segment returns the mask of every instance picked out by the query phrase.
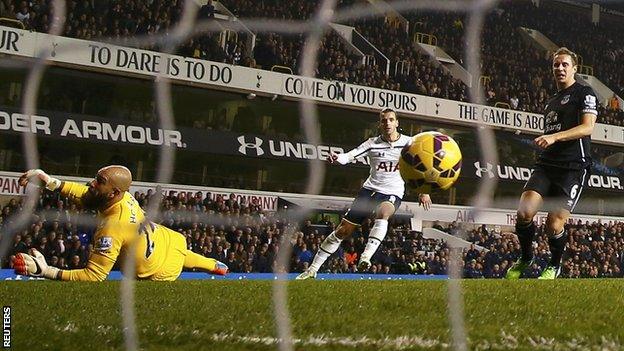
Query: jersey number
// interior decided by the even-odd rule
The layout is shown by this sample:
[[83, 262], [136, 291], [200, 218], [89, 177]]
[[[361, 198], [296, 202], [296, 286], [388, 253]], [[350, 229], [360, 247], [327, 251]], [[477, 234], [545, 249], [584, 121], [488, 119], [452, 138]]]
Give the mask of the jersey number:
[[578, 189], [578, 184], [575, 184], [572, 188], [570, 194], [571, 199], [574, 199], [576, 197]]
[[149, 258], [152, 253], [154, 249], [154, 244], [150, 239], [150, 230], [152, 233], [155, 229], [155, 225], [151, 222], [147, 222], [147, 224], [143, 222], [140, 226], [139, 231], [139, 235], [145, 235], [146, 241], [146, 246], [145, 259]]

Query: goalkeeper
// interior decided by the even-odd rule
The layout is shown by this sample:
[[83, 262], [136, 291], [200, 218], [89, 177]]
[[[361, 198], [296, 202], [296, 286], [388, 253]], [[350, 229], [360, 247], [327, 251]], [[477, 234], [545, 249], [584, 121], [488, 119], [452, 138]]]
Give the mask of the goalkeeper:
[[183, 268], [196, 269], [213, 274], [224, 275], [229, 271], [226, 265], [216, 260], [199, 255], [187, 249], [186, 239], [182, 234], [147, 220], [143, 211], [136, 200], [128, 191], [132, 181], [132, 174], [126, 167], [113, 165], [102, 168], [88, 186], [76, 183], [61, 181], [50, 176], [41, 170], [29, 170], [22, 175], [19, 180], [20, 185], [24, 186], [33, 180], [42, 182], [49, 191], [60, 190], [61, 195], [80, 203], [85, 208], [97, 211], [97, 228], [93, 238], [93, 247], [85, 269], [63, 270], [47, 265], [45, 257], [33, 248], [29, 254], [18, 253], [13, 261], [16, 274], [66, 281], [101, 281], [105, 279], [120, 255], [134, 254], [136, 278], [141, 279], [161, 281], [172, 281], [177, 279]]

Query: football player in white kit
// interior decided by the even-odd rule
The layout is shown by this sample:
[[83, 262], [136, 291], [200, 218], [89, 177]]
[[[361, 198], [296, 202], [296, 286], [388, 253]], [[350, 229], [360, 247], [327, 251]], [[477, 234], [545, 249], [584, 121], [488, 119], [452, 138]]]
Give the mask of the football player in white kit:
[[[338, 163], [342, 165], [352, 162], [357, 158], [368, 156], [370, 163], [370, 174], [339, 225], [321, 244], [310, 267], [296, 278], [298, 280], [314, 278], [322, 265], [339, 247], [342, 241], [350, 236], [361, 224], [364, 220], [374, 213], [375, 221], [370, 233], [365, 249], [360, 258], [358, 265], [358, 271], [367, 272], [371, 265], [371, 258], [386, 236], [388, 225], [388, 220], [399, 207], [405, 190], [404, 182], [398, 170], [398, 164], [402, 149], [411, 143], [412, 137], [400, 134], [397, 130], [399, 123], [395, 112], [391, 109], [384, 109], [379, 116], [379, 122], [380, 136], [370, 138], [356, 148], [344, 154], [331, 154], [328, 158], [329, 163]], [[432, 203], [429, 194], [419, 194], [419, 203], [428, 211]]]

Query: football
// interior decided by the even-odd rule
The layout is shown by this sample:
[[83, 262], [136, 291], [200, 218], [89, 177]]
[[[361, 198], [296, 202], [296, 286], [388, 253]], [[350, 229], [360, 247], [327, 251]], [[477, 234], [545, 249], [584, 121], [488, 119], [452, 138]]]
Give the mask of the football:
[[457, 143], [451, 137], [441, 133], [432, 131], [418, 134], [414, 136], [411, 145], [404, 147], [401, 153], [401, 157], [399, 161], [399, 170], [402, 177], [408, 186], [414, 189], [418, 192], [427, 193], [434, 189], [440, 189], [445, 190], [450, 188], [456, 181], [460, 174], [462, 161], [462, 157], [460, 149]]

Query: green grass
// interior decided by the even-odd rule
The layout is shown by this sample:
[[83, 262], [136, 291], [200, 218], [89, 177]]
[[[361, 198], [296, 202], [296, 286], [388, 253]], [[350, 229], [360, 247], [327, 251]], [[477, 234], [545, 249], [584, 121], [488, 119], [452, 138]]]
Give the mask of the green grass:
[[[471, 349], [512, 348], [530, 350], [540, 347], [544, 349], [624, 349], [624, 280], [594, 280], [518, 281], [484, 280], [463, 281], [466, 324]], [[450, 349], [446, 304], [446, 281], [305, 281], [289, 283], [289, 304], [295, 337], [302, 340], [296, 346], [296, 350], [371, 350], [422, 349], [428, 345], [433, 349]], [[271, 281], [180, 281], [172, 283], [136, 282], [136, 310], [141, 349], [272, 350], [278, 349], [270, 338], [266, 344], [246, 337], [276, 337], [272, 314]], [[88, 283], [36, 282], [3, 282], [0, 286], [0, 304], [12, 306], [12, 343], [15, 350], [56, 349], [123, 349], [119, 297], [119, 282]], [[352, 341], [360, 339], [358, 347], [341, 344], [347, 338]], [[314, 345], [309, 337], [325, 338], [321, 345]], [[401, 344], [401, 337], [413, 337], [412, 341]]]

